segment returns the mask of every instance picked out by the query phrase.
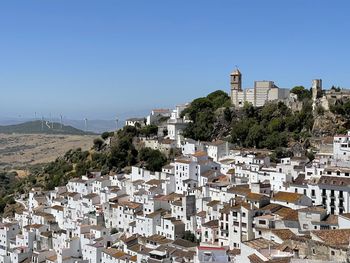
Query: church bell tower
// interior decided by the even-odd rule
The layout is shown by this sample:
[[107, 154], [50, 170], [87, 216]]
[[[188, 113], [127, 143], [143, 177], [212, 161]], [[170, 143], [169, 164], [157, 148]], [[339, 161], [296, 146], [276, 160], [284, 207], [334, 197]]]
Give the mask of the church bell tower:
[[237, 69], [230, 74], [231, 80], [231, 90], [243, 91], [242, 90], [242, 76], [241, 72]]
[[237, 107], [239, 104], [239, 94], [242, 93], [242, 76], [241, 72], [237, 69], [230, 74], [231, 93], [231, 100], [233, 104]]

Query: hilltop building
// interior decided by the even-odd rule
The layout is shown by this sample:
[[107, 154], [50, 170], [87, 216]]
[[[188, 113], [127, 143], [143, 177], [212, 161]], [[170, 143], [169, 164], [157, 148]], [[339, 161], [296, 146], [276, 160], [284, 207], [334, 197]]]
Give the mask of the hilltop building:
[[153, 109], [151, 112], [151, 114], [147, 116], [146, 124], [149, 125], [154, 124], [158, 124], [158, 123], [161, 119], [165, 119], [170, 118], [171, 114], [172, 113], [170, 109]]
[[126, 120], [125, 123], [126, 126], [131, 126], [135, 127], [135, 126], [139, 125], [140, 127], [145, 126], [145, 118], [130, 118]]
[[181, 143], [180, 143], [182, 136], [181, 134], [190, 121], [186, 119], [187, 118], [181, 116], [182, 111], [188, 107], [188, 104], [183, 104], [179, 105], [176, 105], [176, 107], [171, 113], [171, 115], [167, 122], [167, 127], [168, 135], [167, 137], [172, 140], [175, 140], [177, 145], [180, 147]]
[[233, 104], [237, 107], [243, 107], [245, 102], [251, 103], [254, 107], [260, 107], [264, 105], [267, 101], [282, 100], [288, 98], [289, 94], [289, 89], [282, 89], [275, 85], [273, 81], [254, 81], [254, 88], [242, 89], [242, 73], [237, 69], [230, 74], [231, 89], [231, 99]]
[[334, 159], [338, 162], [346, 162], [350, 161], [350, 131], [347, 131], [349, 132], [345, 135], [336, 135], [334, 136], [333, 147], [333, 153]]

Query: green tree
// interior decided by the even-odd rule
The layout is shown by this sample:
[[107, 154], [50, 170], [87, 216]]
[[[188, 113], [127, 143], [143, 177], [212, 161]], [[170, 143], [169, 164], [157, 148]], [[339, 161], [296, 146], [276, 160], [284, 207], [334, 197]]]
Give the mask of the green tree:
[[231, 99], [226, 92], [225, 92], [221, 90], [217, 90], [207, 95], [207, 99], [212, 103], [214, 110], [215, 110], [222, 107], [227, 107], [231, 106]]
[[278, 133], [280, 132], [274, 132], [268, 135], [267, 135], [266, 139], [264, 143], [264, 146], [269, 149], [275, 149], [279, 147], [286, 147], [288, 142], [288, 136], [286, 132]]
[[312, 94], [310, 90], [305, 89], [305, 87], [301, 86], [296, 86], [290, 90], [290, 92], [296, 94], [298, 98], [299, 101], [303, 101], [305, 99], [310, 99]]
[[231, 137], [231, 142], [235, 143], [242, 146], [248, 146], [246, 140], [246, 139], [249, 133], [251, 127], [252, 127], [256, 124], [257, 124], [256, 120], [252, 118], [247, 118], [249, 119], [244, 119], [234, 123], [232, 126]]
[[104, 143], [103, 140], [102, 140], [99, 138], [95, 138], [93, 141], [93, 145], [95, 146], [93, 146], [95, 150], [100, 150], [102, 147]]
[[229, 122], [233, 121], [232, 120], [233, 115], [229, 107], [226, 107], [224, 110], [224, 117], [225, 121]]
[[147, 137], [156, 136], [158, 133], [158, 127], [155, 125], [147, 125], [143, 127], [140, 130], [140, 134], [142, 134], [142, 135]]
[[271, 132], [280, 132], [284, 131], [284, 121], [282, 117], [277, 117], [272, 119], [271, 119], [268, 125], [268, 130]]
[[199, 241], [195, 238], [197, 237], [190, 231], [185, 231], [184, 234], [183, 239], [186, 240], [190, 241], [191, 242], [196, 243]]
[[249, 129], [249, 130], [248, 134], [245, 140], [245, 144], [248, 146], [253, 147], [257, 147], [257, 148], [261, 147], [261, 144], [264, 139], [264, 136], [265, 130], [263, 126], [256, 123]]
[[114, 132], [110, 132], [106, 131], [107, 132], [103, 132], [101, 135], [101, 138], [104, 140], [108, 139], [108, 138], [113, 136], [114, 134]]
[[341, 90], [342, 89], [338, 86], [337, 88], [335, 85], [332, 85], [331, 89], [337, 92], [340, 92]]
[[214, 123], [215, 116], [214, 115], [214, 108], [212, 102], [207, 98], [200, 98], [193, 101], [189, 107], [182, 112], [183, 116], [185, 115], [191, 119], [192, 121], [185, 129], [183, 133], [185, 137], [192, 138], [196, 140], [210, 140], [212, 134]]
[[138, 160], [143, 163], [145, 164], [146, 169], [150, 170], [151, 171], [161, 171], [163, 166], [166, 164], [167, 160], [166, 156], [163, 154], [158, 150], [154, 150], [150, 148], [143, 148], [139, 151], [138, 156]]
[[256, 116], [256, 110], [254, 106], [250, 103], [246, 101], [243, 106], [243, 111], [245, 116], [249, 118], [252, 118]]

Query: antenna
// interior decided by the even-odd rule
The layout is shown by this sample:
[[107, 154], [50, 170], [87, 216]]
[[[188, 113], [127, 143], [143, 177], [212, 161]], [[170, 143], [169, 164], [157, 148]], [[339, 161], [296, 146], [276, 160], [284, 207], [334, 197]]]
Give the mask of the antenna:
[[116, 132], [118, 129], [118, 121], [119, 121], [117, 116], [115, 120], [116, 124]]

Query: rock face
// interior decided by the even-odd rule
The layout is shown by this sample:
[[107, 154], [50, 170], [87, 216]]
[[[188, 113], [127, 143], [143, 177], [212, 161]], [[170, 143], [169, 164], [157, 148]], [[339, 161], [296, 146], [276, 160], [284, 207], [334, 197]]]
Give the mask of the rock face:
[[225, 112], [225, 108], [220, 108], [216, 111], [215, 115], [215, 119], [213, 128], [212, 137], [211, 139], [224, 138], [230, 135], [232, 118], [236, 117], [237, 111], [232, 107], [228, 109], [226, 109], [226, 114]]
[[307, 151], [306, 150], [307, 147], [305, 147], [305, 142], [304, 144], [299, 142], [295, 142], [290, 145], [290, 150], [293, 154], [293, 156], [297, 157], [301, 157], [306, 155]]
[[[311, 132], [312, 137], [332, 137], [336, 134], [343, 132], [350, 128], [350, 120], [344, 116], [330, 112], [330, 106], [332, 102], [329, 102], [325, 95], [320, 98], [317, 98], [314, 102], [312, 113], [314, 121]], [[216, 110], [211, 139], [213, 140], [221, 138], [222, 139], [229, 137], [232, 129], [232, 125], [234, 125], [235, 121], [244, 118], [242, 110], [231, 107], [229, 108], [220, 108]], [[303, 107], [303, 102], [297, 100], [297, 97], [290, 96], [289, 101], [284, 101], [289, 108], [294, 112], [302, 111]], [[293, 139], [289, 139], [290, 147], [294, 143]], [[303, 148], [309, 148], [303, 141]]]
[[332, 136], [336, 134], [339, 130], [343, 129], [345, 124], [346, 124], [346, 120], [341, 116], [337, 116], [332, 113], [328, 111], [326, 111], [323, 115], [319, 115], [315, 116], [312, 131], [313, 135], [317, 137], [326, 136]]

